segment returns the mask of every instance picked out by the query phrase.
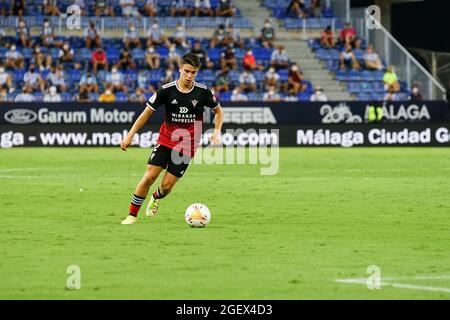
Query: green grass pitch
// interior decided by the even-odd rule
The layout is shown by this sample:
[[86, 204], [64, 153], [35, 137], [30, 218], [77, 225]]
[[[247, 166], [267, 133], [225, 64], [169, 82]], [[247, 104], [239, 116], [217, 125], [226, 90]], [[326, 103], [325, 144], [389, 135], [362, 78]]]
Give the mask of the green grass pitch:
[[[138, 222], [130, 226], [119, 225], [126, 214], [135, 185], [143, 174], [150, 149], [131, 148], [125, 153], [116, 148], [63, 148], [57, 149], [20, 148], [0, 151], [0, 205], [2, 212], [0, 239], [0, 299], [450, 299], [450, 148], [393, 148], [327, 149], [281, 148], [280, 153], [280, 169], [277, 175], [261, 177], [258, 165], [191, 165], [186, 174], [167, 198], [162, 200], [157, 218], [146, 218], [142, 209]], [[205, 229], [190, 229], [184, 221], [184, 209], [193, 202], [205, 202], [212, 212], [212, 222]], [[338, 283], [336, 279], [368, 278], [366, 271], [369, 265], [379, 266], [382, 278], [394, 277], [393, 282], [407, 287], [383, 286], [378, 290], [369, 290], [365, 284]], [[81, 269], [81, 290], [66, 290], [67, 267], [75, 264]]]

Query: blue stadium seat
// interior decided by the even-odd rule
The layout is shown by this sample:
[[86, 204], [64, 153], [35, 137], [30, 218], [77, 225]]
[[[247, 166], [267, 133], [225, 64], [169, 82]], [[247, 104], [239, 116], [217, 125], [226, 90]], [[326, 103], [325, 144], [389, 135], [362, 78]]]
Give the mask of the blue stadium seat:
[[128, 101], [128, 96], [124, 92], [120, 91], [115, 94], [116, 100], [116, 102], [124, 102]]

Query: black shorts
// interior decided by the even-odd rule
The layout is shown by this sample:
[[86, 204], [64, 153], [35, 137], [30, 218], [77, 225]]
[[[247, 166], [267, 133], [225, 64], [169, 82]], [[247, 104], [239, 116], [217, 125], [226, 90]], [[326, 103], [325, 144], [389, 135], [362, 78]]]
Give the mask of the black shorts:
[[190, 163], [191, 157], [184, 155], [165, 146], [157, 144], [154, 148], [147, 163], [150, 165], [159, 166], [166, 170], [170, 173], [179, 178], [183, 176], [186, 170]]

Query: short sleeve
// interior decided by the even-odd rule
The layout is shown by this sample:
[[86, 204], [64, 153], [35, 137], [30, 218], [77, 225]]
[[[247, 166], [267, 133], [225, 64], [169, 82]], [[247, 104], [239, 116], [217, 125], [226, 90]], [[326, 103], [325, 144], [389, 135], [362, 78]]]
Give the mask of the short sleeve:
[[206, 92], [205, 106], [209, 108], [214, 109], [220, 106], [220, 104], [213, 93], [210, 89], [207, 89]]
[[150, 97], [146, 104], [146, 107], [150, 108], [151, 110], [156, 111], [160, 106], [164, 104], [163, 99], [163, 90], [160, 89]]

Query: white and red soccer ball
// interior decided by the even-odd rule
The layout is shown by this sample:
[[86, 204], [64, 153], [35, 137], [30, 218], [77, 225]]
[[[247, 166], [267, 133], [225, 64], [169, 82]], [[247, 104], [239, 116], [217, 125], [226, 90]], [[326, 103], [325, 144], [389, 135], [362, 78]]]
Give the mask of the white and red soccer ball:
[[193, 204], [192, 204], [186, 209], [185, 214], [185, 220], [189, 226], [199, 228], [204, 227], [209, 224], [209, 223], [211, 219], [211, 215], [210, 211], [206, 205], [201, 203], [195, 203]]

